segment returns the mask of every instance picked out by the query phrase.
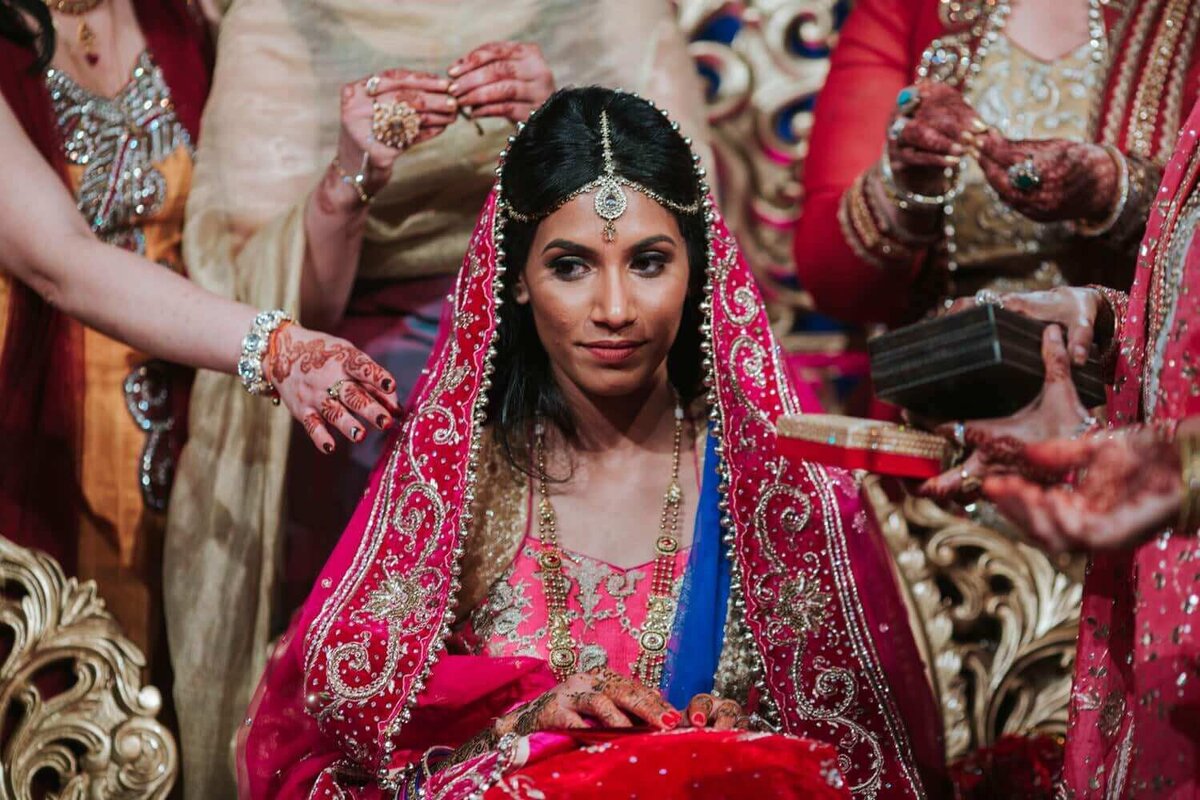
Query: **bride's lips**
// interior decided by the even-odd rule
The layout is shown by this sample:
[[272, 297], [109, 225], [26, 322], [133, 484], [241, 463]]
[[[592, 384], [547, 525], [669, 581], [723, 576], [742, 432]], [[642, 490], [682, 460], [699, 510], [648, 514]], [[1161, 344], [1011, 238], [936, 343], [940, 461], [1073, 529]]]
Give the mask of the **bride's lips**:
[[587, 350], [596, 358], [607, 363], [615, 363], [623, 361], [634, 355], [639, 348], [643, 346], [645, 342], [622, 340], [615, 340], [611, 341], [598, 341], [585, 343], [581, 346]]

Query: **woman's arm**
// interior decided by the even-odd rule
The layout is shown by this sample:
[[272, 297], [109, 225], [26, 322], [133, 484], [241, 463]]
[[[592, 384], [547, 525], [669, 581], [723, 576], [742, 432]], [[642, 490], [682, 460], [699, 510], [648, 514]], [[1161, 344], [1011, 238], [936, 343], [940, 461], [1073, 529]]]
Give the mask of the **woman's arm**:
[[[337, 324], [344, 313], [357, 271], [370, 199], [390, 180], [394, 163], [404, 149], [439, 135], [455, 118], [458, 103], [447, 92], [449, 78], [394, 68], [343, 86], [341, 94], [341, 129], [336, 156], [304, 206], [304, 223], [306, 244], [300, 286], [300, 318], [311, 327], [327, 330]], [[419, 126], [407, 143], [392, 140], [390, 146], [376, 134], [376, 115], [384, 116], [402, 102], [419, 118]]]
[[916, 25], [915, 0], [863, 0], [851, 11], [831, 59], [831, 70], [818, 99], [804, 175], [805, 196], [803, 211], [795, 229], [794, 256], [801, 285], [812, 295], [819, 310], [850, 321], [895, 320], [906, 311], [909, 286], [921, 264], [917, 263], [877, 265], [860, 256], [846, 237], [838, 216], [843, 194], [879, 160], [886, 144], [886, 133], [899, 91], [913, 80], [913, 64], [909, 49]]
[[[235, 375], [244, 338], [255, 320], [256, 309], [205, 291], [173, 271], [95, 238], [60, 180], [26, 136], [6, 102], [0, 104], [0, 131], [8, 172], [0, 192], [0, 266], [41, 295], [50, 305], [94, 328], [137, 349], [176, 362]], [[337, 338], [320, 336], [297, 326], [287, 326], [288, 341], [307, 344], [329, 354], [319, 368], [294, 370], [274, 384], [291, 413], [304, 422], [315, 443], [329, 452], [334, 443], [321, 418], [329, 420], [354, 440], [355, 419], [325, 391], [339, 381], [361, 384], [377, 399], [364, 404], [352, 386], [344, 387], [368, 422], [382, 429], [390, 425], [390, 414], [398, 409], [392, 377], [349, 344]], [[337, 412], [334, 421], [326, 411]]]
[[6, 179], [0, 187], [0, 265], [61, 311], [130, 346], [168, 360], [234, 374], [242, 343], [256, 313], [253, 308], [207, 293], [178, 274], [127, 251], [104, 244], [95, 238], [61, 181], [27, 137], [6, 102], [0, 104], [0, 135], [6, 158]]

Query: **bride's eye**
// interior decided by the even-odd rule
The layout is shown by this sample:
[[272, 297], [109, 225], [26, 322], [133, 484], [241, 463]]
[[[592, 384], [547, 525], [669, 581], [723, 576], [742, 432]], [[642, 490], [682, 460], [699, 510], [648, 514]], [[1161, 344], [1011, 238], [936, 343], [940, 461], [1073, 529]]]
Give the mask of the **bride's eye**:
[[645, 277], [653, 277], [662, 273], [667, 265], [671, 260], [671, 255], [659, 251], [646, 251], [635, 255], [631, 267], [637, 273]]
[[583, 276], [588, 268], [587, 264], [582, 258], [567, 256], [556, 258], [547, 265], [553, 272], [556, 278], [564, 280], [573, 280]]

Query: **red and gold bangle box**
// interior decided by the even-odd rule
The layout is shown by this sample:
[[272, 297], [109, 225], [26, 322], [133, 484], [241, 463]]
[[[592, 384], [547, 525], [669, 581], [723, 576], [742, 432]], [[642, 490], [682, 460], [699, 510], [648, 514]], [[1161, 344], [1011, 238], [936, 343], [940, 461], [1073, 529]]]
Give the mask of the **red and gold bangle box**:
[[859, 469], [890, 476], [925, 479], [938, 475], [950, 466], [954, 455], [954, 446], [940, 436], [893, 423], [835, 415], [805, 414], [780, 417], [776, 425], [780, 452], [789, 457], [852, 470]]

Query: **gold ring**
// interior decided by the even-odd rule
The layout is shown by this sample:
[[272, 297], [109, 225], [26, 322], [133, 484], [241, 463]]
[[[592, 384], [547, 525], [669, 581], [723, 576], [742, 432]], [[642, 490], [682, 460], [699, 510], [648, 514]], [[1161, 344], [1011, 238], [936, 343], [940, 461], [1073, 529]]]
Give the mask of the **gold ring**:
[[340, 391], [343, 384], [347, 382], [347, 379], [339, 379], [327, 389], [327, 395], [331, 398], [336, 400], [340, 399]]
[[376, 140], [388, 147], [403, 150], [412, 144], [418, 136], [421, 126], [421, 116], [411, 105], [403, 101], [381, 103], [374, 100], [373, 107], [372, 132]]
[[960, 491], [969, 494], [979, 490], [982, 486], [982, 482], [979, 478], [972, 475], [967, 467], [963, 467], [960, 472]]

